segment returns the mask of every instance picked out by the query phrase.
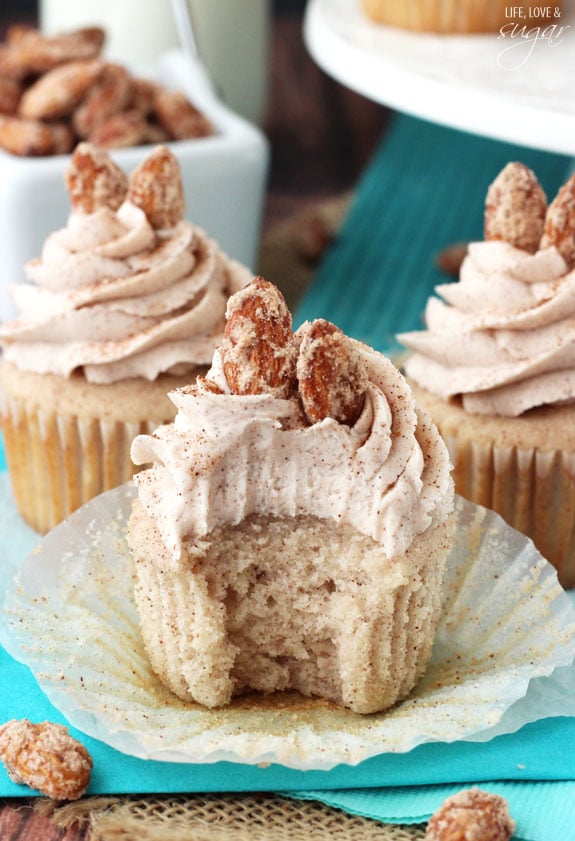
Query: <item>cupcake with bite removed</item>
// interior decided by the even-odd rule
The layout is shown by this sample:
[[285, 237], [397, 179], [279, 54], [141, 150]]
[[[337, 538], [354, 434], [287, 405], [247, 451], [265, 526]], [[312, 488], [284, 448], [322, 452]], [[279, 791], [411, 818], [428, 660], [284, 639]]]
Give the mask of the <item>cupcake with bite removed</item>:
[[128, 527], [128, 539], [136, 570], [135, 596], [144, 642], [152, 665], [163, 682], [181, 699], [220, 708], [246, 692], [270, 693], [287, 690], [322, 698], [360, 713], [379, 712], [406, 697], [427, 667], [442, 602], [442, 578], [455, 524], [453, 486], [447, 449], [433, 425], [415, 404], [405, 379], [386, 357], [345, 336], [335, 325], [320, 319], [292, 331], [291, 315], [278, 288], [259, 277], [229, 299], [224, 338], [205, 377], [169, 395], [178, 410], [174, 421], [134, 440], [131, 453], [137, 465], [153, 465], [135, 475], [137, 493]]
[[425, 330], [402, 334], [398, 339], [412, 351], [404, 367], [416, 399], [430, 415], [446, 441], [454, 467], [456, 492], [499, 513], [509, 524], [532, 538], [542, 555], [553, 564], [564, 587], [575, 587], [575, 175], [568, 179], [550, 204], [534, 173], [521, 163], [508, 163], [488, 189], [486, 200], [484, 241], [470, 244], [457, 282], [436, 287], [437, 297], [430, 297], [425, 312]]
[[67, 226], [48, 237], [40, 257], [26, 266], [29, 283], [15, 284], [11, 290], [19, 317], [0, 326], [0, 418], [14, 498], [25, 521], [43, 534], [89, 499], [131, 478], [135, 469], [128, 452], [133, 437], [170, 420], [176, 412], [166, 392], [191, 382], [197, 374], [206, 371], [223, 332], [227, 297], [252, 279], [246, 268], [228, 259], [215, 242], [184, 218], [184, 195], [178, 161], [167, 147], [158, 146], [128, 177], [105, 152], [85, 143], [78, 145], [65, 176], [72, 206]]

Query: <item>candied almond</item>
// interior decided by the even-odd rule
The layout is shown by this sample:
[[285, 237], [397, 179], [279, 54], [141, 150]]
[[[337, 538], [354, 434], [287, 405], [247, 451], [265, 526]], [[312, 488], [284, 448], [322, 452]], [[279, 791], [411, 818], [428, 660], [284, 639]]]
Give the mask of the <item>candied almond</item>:
[[154, 102], [158, 87], [157, 83], [144, 78], [132, 77], [130, 80], [130, 92], [129, 103], [130, 107], [135, 109], [146, 115], [150, 114], [154, 108]]
[[431, 817], [426, 830], [425, 841], [470, 841], [470, 839], [481, 839], [481, 841], [509, 841], [515, 830], [515, 823], [509, 813], [507, 801], [500, 796], [475, 787], [461, 791], [445, 800]]
[[87, 139], [94, 145], [104, 149], [123, 148], [144, 144], [146, 138], [148, 125], [145, 117], [141, 112], [131, 109], [113, 114], [94, 127]]
[[66, 184], [73, 209], [89, 213], [94, 212], [97, 208], [107, 206], [114, 210], [120, 206], [127, 195], [128, 179], [124, 172], [105, 152], [94, 147], [87, 143], [80, 143], [75, 149], [65, 176]]
[[505, 166], [489, 187], [486, 195], [484, 233], [486, 240], [501, 240], [530, 253], [535, 253], [538, 249], [542, 234], [547, 206], [546, 196], [533, 171], [520, 162], [511, 162]]
[[102, 72], [103, 66], [99, 59], [89, 61], [82, 61], [70, 62], [55, 68], [42, 76], [25, 91], [20, 101], [19, 110], [20, 115], [27, 118], [48, 120], [60, 118], [70, 115], [91, 86], [97, 79]]
[[70, 735], [66, 727], [50, 722], [33, 723], [26, 719], [13, 719], [0, 727], [0, 758], [5, 765], [9, 776], [16, 783], [26, 785], [55, 800], [76, 800], [84, 794], [90, 781], [93, 762], [88, 750], [77, 740]]
[[74, 140], [73, 134], [67, 125], [55, 123], [53, 124], [5, 115], [0, 115], [0, 146], [14, 155], [23, 156], [42, 156], [56, 154], [63, 154], [71, 151]]
[[297, 330], [296, 339], [300, 342], [297, 363], [297, 380], [300, 397], [306, 416], [311, 423], [316, 423], [328, 417], [332, 418], [343, 424], [352, 425], [357, 419], [364, 405], [367, 382], [367, 376], [358, 354], [350, 341], [337, 326], [323, 319], [318, 319], [312, 322], [306, 322]]
[[545, 222], [543, 235], [541, 241], [541, 248], [555, 246], [571, 269], [575, 266], [575, 175], [572, 175], [569, 179], [560, 189], [557, 195], [548, 207]]
[[128, 104], [131, 94], [131, 89], [129, 75], [126, 69], [120, 65], [107, 62], [102, 65], [101, 73], [96, 81], [90, 88], [73, 114], [73, 125], [78, 135], [83, 138], [88, 137], [95, 128], [110, 116], [124, 109]]
[[18, 81], [0, 76], [0, 113], [13, 115], [17, 112], [19, 104], [24, 88]]
[[295, 381], [296, 347], [293, 339], [291, 315], [284, 298], [279, 289], [261, 277], [256, 277], [251, 283], [230, 297], [228, 301], [222, 351], [223, 370], [229, 387], [234, 394], [242, 395], [255, 394], [269, 394], [281, 398], [287, 398], [292, 391]]
[[180, 140], [210, 136], [213, 132], [212, 125], [204, 115], [188, 100], [184, 94], [176, 91], [170, 91], [163, 88], [157, 88], [154, 100], [154, 111], [158, 121], [163, 128], [167, 130], [173, 139]]
[[28, 27], [16, 27], [14, 32], [10, 32], [4, 47], [0, 51], [0, 73], [15, 79], [23, 79], [45, 73], [60, 65], [75, 61], [93, 59], [99, 55], [105, 38], [104, 30], [99, 27], [88, 27], [49, 37], [42, 34], [39, 30]]
[[153, 228], [160, 229], [172, 227], [183, 218], [185, 208], [183, 187], [179, 165], [175, 156], [166, 146], [160, 145], [132, 172], [129, 181], [129, 198], [131, 202], [142, 209]]

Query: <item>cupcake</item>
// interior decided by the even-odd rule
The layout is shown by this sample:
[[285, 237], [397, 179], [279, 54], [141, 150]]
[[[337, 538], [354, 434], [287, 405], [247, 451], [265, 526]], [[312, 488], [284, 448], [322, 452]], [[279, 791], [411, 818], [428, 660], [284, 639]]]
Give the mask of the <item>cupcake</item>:
[[386, 357], [349, 338], [328, 321], [305, 322], [294, 335], [289, 311], [278, 289], [260, 277], [229, 299], [224, 337], [206, 376], [169, 394], [178, 411], [174, 421], [134, 440], [131, 453], [136, 465], [152, 464], [135, 476], [137, 491], [128, 527], [128, 541], [136, 569], [135, 599], [147, 654], [160, 679], [180, 698], [212, 708], [226, 706], [236, 695], [295, 690], [365, 714], [383, 710], [407, 696], [426, 668], [439, 616], [444, 568], [454, 529], [454, 494], [447, 451], [434, 426], [416, 406], [404, 378]]
[[135, 470], [128, 451], [133, 437], [170, 420], [176, 412], [166, 393], [193, 380], [197, 373], [206, 371], [223, 332], [227, 297], [252, 279], [246, 268], [228, 259], [203, 231], [184, 220], [183, 192], [178, 162], [167, 147], [159, 146], [127, 177], [107, 154], [83, 143], [75, 151], [65, 177], [72, 205], [67, 227], [49, 236], [39, 257], [26, 266], [29, 283], [15, 284], [12, 291], [19, 318], [0, 326], [0, 343], [3, 353], [0, 369], [0, 423], [3, 431], [9, 472], [16, 503], [24, 519], [40, 534], [47, 531], [90, 498], [129, 479]]
[[[369, 18], [378, 23], [414, 31], [450, 34], [496, 33], [504, 26], [529, 26], [545, 23], [546, 18], [541, 16], [541, 4], [533, 0], [511, 4], [503, 0], [433, 0], [361, 0], [362, 9]], [[561, 4], [553, 4], [554, 17], [552, 22], [556, 22], [555, 10], [561, 10]], [[531, 13], [535, 9], [536, 18], [531, 18]], [[551, 12], [547, 22], [551, 22]]]
[[484, 241], [470, 244], [457, 282], [436, 287], [439, 297], [430, 297], [425, 312], [426, 330], [400, 334], [399, 339], [411, 352], [404, 367], [418, 402], [430, 414], [446, 442], [453, 462], [456, 492], [497, 512], [511, 525], [532, 538], [542, 555], [555, 566], [563, 587], [575, 586], [575, 209], [575, 176], [571, 177], [549, 205], [533, 171], [518, 162], [508, 164], [489, 187], [486, 200]]

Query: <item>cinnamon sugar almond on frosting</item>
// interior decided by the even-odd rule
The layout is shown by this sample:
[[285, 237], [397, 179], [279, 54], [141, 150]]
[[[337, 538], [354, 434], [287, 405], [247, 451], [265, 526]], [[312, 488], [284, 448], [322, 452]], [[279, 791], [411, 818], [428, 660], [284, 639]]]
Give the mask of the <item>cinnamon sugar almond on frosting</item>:
[[488, 188], [485, 206], [484, 233], [486, 240], [501, 240], [533, 254], [538, 250], [543, 231], [547, 206], [547, 200], [544, 192], [532, 170], [522, 163], [512, 162], [506, 165]]
[[351, 426], [358, 418], [364, 405], [367, 377], [359, 356], [343, 332], [333, 324], [323, 319], [318, 319], [312, 322], [306, 322], [298, 330], [296, 336], [301, 340], [297, 363], [298, 389], [305, 413], [310, 423], [316, 423], [328, 417], [332, 418], [343, 424]]
[[222, 349], [223, 370], [232, 393], [240, 395], [269, 393], [277, 397], [288, 397], [294, 387], [296, 371], [296, 345], [293, 339], [291, 314], [279, 289], [261, 277], [257, 277], [249, 285], [229, 299], [227, 309], [227, 318]]
[[162, 145], [156, 148], [131, 174], [129, 181], [128, 199], [143, 211], [153, 228], [160, 229], [172, 227], [183, 218], [185, 209], [184, 194], [179, 165], [177, 159], [167, 147]]
[[72, 156], [70, 164], [65, 176], [66, 184], [73, 209], [92, 214], [99, 207], [109, 207], [113, 210], [118, 209], [126, 197], [128, 188], [128, 178], [122, 169], [104, 152], [87, 143], [81, 143], [76, 148]]
[[567, 263], [570, 268], [575, 267], [575, 175], [572, 175], [569, 179], [561, 188], [547, 210], [541, 244], [542, 248], [555, 246]]

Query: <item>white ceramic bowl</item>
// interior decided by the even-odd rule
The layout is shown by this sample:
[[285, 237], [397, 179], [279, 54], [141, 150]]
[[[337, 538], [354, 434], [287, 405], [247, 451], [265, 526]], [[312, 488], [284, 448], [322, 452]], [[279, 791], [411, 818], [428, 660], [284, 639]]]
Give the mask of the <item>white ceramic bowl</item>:
[[[186, 202], [186, 218], [206, 230], [229, 256], [253, 269], [256, 260], [269, 159], [268, 143], [260, 130], [228, 109], [216, 96], [201, 64], [181, 51], [173, 51], [164, 55], [149, 76], [171, 89], [183, 91], [197, 107], [201, 109], [216, 127], [216, 134], [211, 137], [168, 144], [180, 161]], [[49, 234], [65, 225], [70, 211], [70, 204], [64, 181], [64, 175], [71, 157], [64, 155], [39, 158], [20, 158], [0, 150], [0, 321], [14, 317], [15, 311], [7, 290], [8, 286], [25, 278], [24, 265], [29, 259], [39, 256], [44, 241]], [[128, 173], [150, 153], [150, 145], [111, 151], [112, 158]], [[134, 70], [134, 75], [145, 75]]]

